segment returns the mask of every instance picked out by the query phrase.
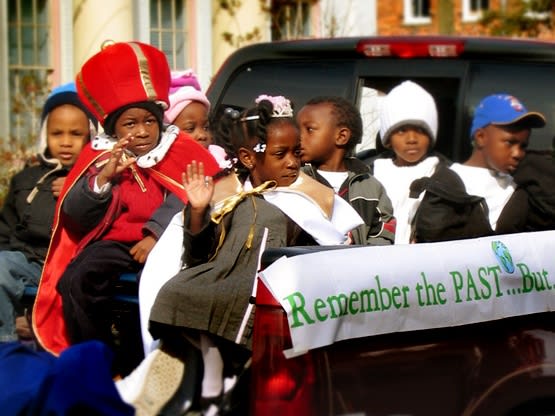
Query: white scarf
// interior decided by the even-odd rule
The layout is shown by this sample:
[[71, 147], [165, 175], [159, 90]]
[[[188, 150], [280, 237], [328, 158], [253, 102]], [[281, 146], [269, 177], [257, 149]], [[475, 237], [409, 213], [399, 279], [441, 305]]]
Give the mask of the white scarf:
[[[262, 195], [267, 201], [276, 206], [297, 224], [313, 237], [319, 245], [338, 245], [347, 243], [347, 236], [349, 232], [358, 226], [364, 223], [360, 216], [349, 203], [337, 195], [334, 195], [333, 211], [331, 217], [328, 216], [315, 200], [305, 193], [291, 187], [278, 187], [271, 191], [264, 192]], [[252, 184], [247, 180], [244, 186], [245, 190], [252, 189]], [[304, 175], [300, 175], [296, 182], [304, 180]]]
[[394, 209], [393, 213], [396, 219], [395, 244], [406, 244], [410, 243], [411, 228], [411, 222], [425, 193], [422, 193], [418, 199], [409, 197], [411, 183], [417, 179], [431, 176], [439, 162], [438, 158], [434, 156], [429, 156], [414, 166], [398, 166], [393, 163], [393, 159], [386, 158], [382, 159], [376, 159], [374, 163], [374, 175], [383, 185], [392, 203]]

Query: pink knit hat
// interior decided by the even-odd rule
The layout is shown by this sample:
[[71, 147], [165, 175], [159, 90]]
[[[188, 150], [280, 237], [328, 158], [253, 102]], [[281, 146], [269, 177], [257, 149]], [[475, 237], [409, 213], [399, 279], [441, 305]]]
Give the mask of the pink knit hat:
[[206, 96], [202, 91], [196, 75], [192, 69], [187, 69], [189, 70], [178, 72], [172, 72], [171, 77], [171, 83], [169, 91], [169, 96], [170, 106], [165, 112], [164, 117], [164, 121], [172, 124], [184, 108], [194, 101], [200, 102], [206, 106], [209, 111], [210, 107], [210, 104]]

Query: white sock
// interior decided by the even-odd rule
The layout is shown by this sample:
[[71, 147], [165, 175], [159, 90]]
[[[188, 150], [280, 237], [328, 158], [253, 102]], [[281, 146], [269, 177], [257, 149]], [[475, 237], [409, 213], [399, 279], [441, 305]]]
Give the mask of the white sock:
[[218, 397], [222, 391], [223, 385], [223, 372], [224, 366], [223, 359], [217, 347], [209, 336], [203, 334], [200, 338], [201, 350], [204, 366], [204, 373], [202, 383], [202, 389], [201, 393], [202, 397]]

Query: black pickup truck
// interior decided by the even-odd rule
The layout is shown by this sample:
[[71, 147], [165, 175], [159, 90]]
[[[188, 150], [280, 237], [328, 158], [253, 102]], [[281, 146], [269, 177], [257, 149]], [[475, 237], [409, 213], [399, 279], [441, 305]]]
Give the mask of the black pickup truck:
[[[442, 243], [432, 243], [403, 247], [345, 247], [328, 253], [329, 247], [287, 248], [265, 251], [263, 259], [270, 267], [262, 271], [257, 290], [251, 376], [250, 415], [290, 414], [315, 415], [520, 415], [555, 415], [555, 322], [550, 312], [555, 304], [555, 264], [552, 254], [554, 231]], [[509, 248], [508, 262], [497, 256], [499, 243]], [[283, 256], [276, 271], [273, 262]]]
[[[292, 294], [280, 297], [267, 281], [258, 279], [249, 401], [242, 410], [253, 415], [542, 415], [555, 414], [555, 322], [550, 311], [555, 269], [553, 251], [527, 234], [511, 240], [513, 253], [525, 247], [542, 268], [526, 273], [527, 259], [516, 256], [511, 275], [495, 258], [497, 245], [485, 250], [493, 259], [486, 266], [475, 264], [473, 257], [484, 253], [479, 239], [464, 246], [464, 253], [455, 242], [435, 243], [429, 249], [463, 256], [461, 270], [444, 269], [445, 279], [434, 283], [413, 281], [403, 285], [407, 272], [399, 250], [414, 250], [419, 246], [389, 247], [376, 262], [360, 262], [357, 267], [368, 272], [368, 284], [376, 284], [375, 264], [388, 261], [392, 274], [389, 289], [374, 288], [376, 296], [398, 312], [398, 319], [388, 311], [390, 325], [379, 330], [385, 315], [364, 316], [368, 332], [345, 337], [344, 326], [337, 325], [338, 338], [295, 349], [292, 326], [321, 321], [352, 309], [356, 290], [340, 295], [315, 299], [310, 314], [301, 300]], [[359, 106], [365, 125], [365, 136], [358, 150], [361, 159], [378, 152], [376, 136], [379, 129], [377, 113], [380, 98], [401, 81], [410, 79], [422, 85], [435, 97], [439, 113], [437, 149], [454, 161], [463, 161], [470, 153], [469, 129], [473, 109], [484, 96], [497, 92], [509, 93], [521, 99], [530, 110], [543, 112], [547, 120], [546, 128], [534, 131], [529, 148], [552, 149], [555, 117], [555, 44], [529, 40], [446, 37], [368, 37], [360, 38], [304, 40], [258, 44], [241, 49], [228, 58], [213, 79], [207, 95], [215, 108], [251, 106], [258, 94], [283, 95], [291, 99], [297, 109], [315, 95], [340, 95]], [[406, 314], [403, 306], [431, 302], [431, 311], [442, 303], [455, 305], [466, 304], [462, 312], [455, 308], [447, 318], [440, 313], [420, 319]], [[269, 271], [274, 260], [283, 256], [314, 265], [316, 253], [290, 248], [263, 254]], [[345, 262], [321, 276], [323, 283], [340, 277], [343, 265], [352, 267], [349, 247], [338, 260]], [[434, 254], [419, 260], [415, 272], [442, 260]], [[292, 280], [294, 273], [284, 273], [277, 279]], [[323, 333], [317, 332], [306, 339], [320, 339]]]
[[432, 37], [414, 37], [399, 37], [341, 38], [289, 41], [257, 44], [243, 48], [231, 55], [215, 75], [206, 94], [215, 108], [229, 106], [251, 107], [255, 98], [260, 94], [283, 95], [292, 100], [295, 108], [300, 109], [308, 99], [320, 95], [338, 95], [349, 99], [359, 107], [365, 123], [365, 134], [360, 151], [371, 151], [375, 149], [379, 98], [403, 80], [411, 80], [420, 84], [435, 97], [439, 113], [439, 128], [436, 149], [455, 161], [464, 160], [470, 153], [471, 146], [469, 136], [471, 117], [474, 107], [487, 95], [494, 93], [509, 93], [520, 99], [529, 110], [542, 112], [547, 118], [546, 128], [534, 132], [529, 148], [542, 149], [551, 148], [554, 134], [555, 48], [555, 43], [526, 40], [486, 38]]

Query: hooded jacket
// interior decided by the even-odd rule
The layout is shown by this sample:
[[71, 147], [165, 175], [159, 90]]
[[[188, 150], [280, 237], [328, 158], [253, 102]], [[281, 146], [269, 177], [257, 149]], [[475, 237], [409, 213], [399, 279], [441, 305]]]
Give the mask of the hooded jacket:
[[36, 162], [28, 165], [11, 179], [9, 190], [0, 215], [0, 250], [19, 251], [23, 253], [30, 262], [44, 263], [50, 239], [56, 201], [52, 191], [52, 182], [56, 179], [67, 175], [68, 171], [57, 159], [48, 159], [43, 152], [38, 155]]
[[30, 262], [44, 263], [50, 240], [55, 208], [57, 201], [52, 192], [52, 183], [58, 178], [67, 176], [69, 168], [63, 166], [59, 160], [51, 156], [47, 143], [47, 125], [48, 117], [52, 110], [64, 104], [70, 104], [79, 108], [88, 116], [90, 127], [90, 138], [95, 137], [97, 120], [87, 111], [79, 100], [73, 83], [68, 83], [54, 89], [44, 104], [41, 119], [41, 128], [39, 134], [37, 147], [42, 150], [19, 172], [12, 177], [8, 193], [0, 214], [0, 250], [19, 251], [23, 253]]

